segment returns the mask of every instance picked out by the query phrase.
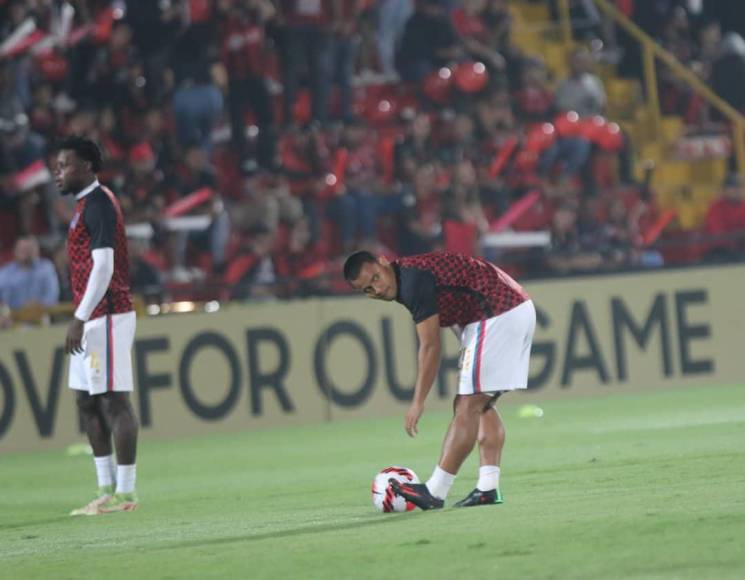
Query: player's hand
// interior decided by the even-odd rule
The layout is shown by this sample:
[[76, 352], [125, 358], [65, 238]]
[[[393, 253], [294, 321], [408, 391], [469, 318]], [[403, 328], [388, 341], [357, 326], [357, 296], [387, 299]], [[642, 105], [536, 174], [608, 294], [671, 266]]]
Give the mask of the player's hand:
[[82, 343], [81, 345], [84, 327], [84, 322], [74, 317], [73, 317], [68, 326], [65, 344], [65, 352], [68, 354], [75, 354], [83, 352]]
[[416, 402], [412, 402], [407, 412], [405, 419], [405, 430], [410, 437], [415, 437], [418, 433], [418, 429], [417, 427], [419, 419], [423, 413], [424, 409], [424, 406]]

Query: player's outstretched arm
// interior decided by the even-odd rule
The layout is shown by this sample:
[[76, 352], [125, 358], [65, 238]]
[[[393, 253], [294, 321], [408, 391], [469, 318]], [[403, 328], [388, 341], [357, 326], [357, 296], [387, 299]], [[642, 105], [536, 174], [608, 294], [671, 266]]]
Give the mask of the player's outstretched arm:
[[417, 424], [424, 410], [424, 403], [431, 389], [439, 367], [441, 350], [439, 316], [436, 314], [416, 324], [416, 329], [419, 340], [418, 367], [414, 396], [405, 419], [405, 430], [412, 438], [418, 433]]

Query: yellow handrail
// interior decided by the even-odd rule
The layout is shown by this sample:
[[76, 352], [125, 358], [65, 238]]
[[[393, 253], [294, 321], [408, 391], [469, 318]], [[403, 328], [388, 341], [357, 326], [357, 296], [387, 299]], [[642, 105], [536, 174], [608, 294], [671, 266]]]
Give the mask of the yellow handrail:
[[558, 6], [559, 8], [559, 16], [562, 40], [568, 47], [572, 42], [572, 33], [570, 7], [570, 0], [559, 0]]
[[[641, 44], [643, 49], [643, 64], [648, 105], [652, 113], [652, 121], [656, 134], [660, 131], [660, 109], [656, 81], [655, 58], [663, 62], [680, 78], [688, 82], [693, 89], [732, 123], [733, 143], [738, 169], [741, 174], [745, 175], [745, 117], [708, 87], [699, 77], [685, 66], [672, 54], [663, 48], [638, 26], [623, 14], [607, 0], [594, 0], [597, 7], [614, 21]], [[564, 20], [569, 18], [568, 9], [564, 9], [564, 1], [560, 2], [560, 18]], [[563, 31], [571, 26], [571, 22], [562, 22], [561, 26]]]

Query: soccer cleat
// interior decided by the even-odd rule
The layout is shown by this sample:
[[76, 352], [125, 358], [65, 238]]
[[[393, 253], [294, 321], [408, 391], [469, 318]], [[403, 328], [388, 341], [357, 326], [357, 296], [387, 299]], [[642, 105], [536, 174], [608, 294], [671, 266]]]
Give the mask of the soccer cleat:
[[432, 495], [424, 483], [419, 483], [415, 484], [409, 483], [402, 483], [395, 479], [391, 478], [389, 483], [395, 493], [404, 498], [423, 510], [436, 509], [441, 509], [444, 505], [444, 500], [438, 498]]
[[503, 498], [499, 490], [482, 491], [476, 488], [460, 501], [454, 504], [454, 507], [467, 507], [485, 505], [503, 504]]
[[134, 492], [130, 493], [116, 493], [105, 502], [98, 506], [98, 514], [125, 512], [134, 511], [138, 506], [138, 502], [136, 494]]
[[113, 487], [110, 485], [106, 486], [99, 487], [97, 497], [86, 505], [70, 512], [70, 516], [90, 516], [98, 514], [100, 506], [107, 502], [112, 498], [113, 492]]

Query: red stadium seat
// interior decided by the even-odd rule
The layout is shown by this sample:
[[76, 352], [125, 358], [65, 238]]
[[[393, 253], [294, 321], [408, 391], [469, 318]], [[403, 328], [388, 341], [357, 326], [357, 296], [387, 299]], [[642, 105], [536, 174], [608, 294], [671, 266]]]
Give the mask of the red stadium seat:
[[559, 137], [573, 137], [580, 136], [582, 131], [582, 127], [580, 123], [580, 116], [574, 111], [569, 111], [556, 117], [553, 124], [557, 131]]
[[436, 103], [443, 104], [448, 101], [453, 85], [453, 71], [446, 67], [433, 72], [426, 76], [423, 82], [423, 90], [426, 96]]
[[524, 145], [525, 149], [538, 154], [550, 147], [556, 141], [557, 135], [557, 131], [553, 124], [549, 123], [543, 123], [543, 124], [536, 126], [529, 130]]
[[459, 90], [465, 93], [476, 93], [481, 91], [487, 86], [489, 79], [489, 75], [485, 65], [480, 62], [466, 62], [459, 64], [454, 70], [455, 84]]

